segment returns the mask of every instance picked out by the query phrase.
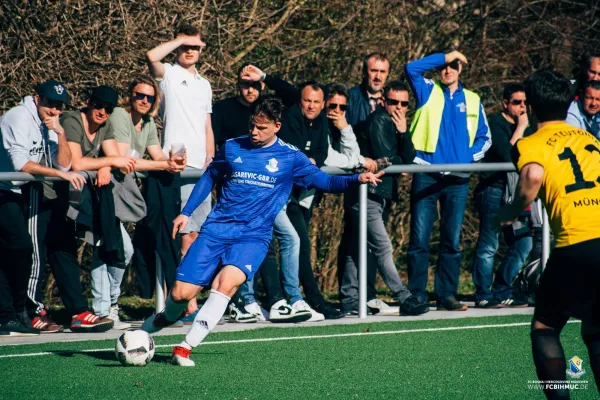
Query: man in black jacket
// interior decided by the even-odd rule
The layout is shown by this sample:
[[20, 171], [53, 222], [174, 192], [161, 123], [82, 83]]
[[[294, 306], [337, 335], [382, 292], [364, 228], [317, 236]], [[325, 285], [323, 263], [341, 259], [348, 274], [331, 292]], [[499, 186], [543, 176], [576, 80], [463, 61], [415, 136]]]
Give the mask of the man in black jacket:
[[[499, 234], [494, 225], [494, 219], [503, 202], [507, 178], [507, 172], [480, 172], [480, 179], [475, 191], [476, 202], [480, 219], [479, 233], [473, 260], [473, 281], [475, 288], [475, 306], [479, 308], [526, 307], [527, 303], [519, 299], [513, 299], [512, 282], [525, 262], [532, 248], [532, 236], [527, 223], [520, 229], [516, 229], [524, 224], [511, 224], [503, 229], [503, 235], [508, 248], [493, 281], [493, 270], [494, 260], [499, 244]], [[492, 137], [492, 144], [485, 156], [483, 162], [511, 162], [511, 150], [516, 141], [532, 133], [526, 108], [526, 100], [525, 87], [517, 82], [505, 85], [503, 96], [503, 110], [489, 118], [489, 126]], [[529, 210], [522, 214], [532, 214]]]
[[[374, 159], [384, 159], [388, 164], [410, 164], [415, 156], [415, 151], [407, 131], [406, 113], [408, 105], [408, 87], [403, 82], [393, 81], [383, 90], [384, 105], [379, 107], [366, 118], [365, 128], [358, 140], [362, 155]], [[412, 295], [399, 276], [393, 257], [392, 243], [387, 233], [383, 219], [383, 214], [386, 204], [392, 199], [393, 183], [394, 177], [387, 177], [377, 186], [369, 185], [367, 204], [367, 225], [368, 247], [376, 262], [383, 279], [401, 305], [400, 315], [418, 315], [428, 312], [429, 308]], [[345, 313], [358, 306], [357, 274], [358, 246], [356, 241], [347, 257], [341, 291], [343, 295], [342, 303]], [[392, 311], [399, 312], [375, 297], [375, 291], [372, 287], [368, 294], [368, 306], [373, 312], [384, 315]], [[351, 210], [352, 226], [358, 227], [359, 203], [355, 200]], [[354, 228], [353, 239], [358, 240], [358, 231]]]
[[264, 83], [251, 81], [242, 79], [241, 73], [245, 67], [250, 64], [246, 63], [239, 68], [237, 76], [237, 86], [238, 94], [216, 102], [213, 107], [212, 120], [212, 125], [215, 139], [215, 143], [219, 148], [228, 140], [248, 133], [248, 125], [252, 112], [252, 105], [257, 101], [261, 94], [264, 87]]

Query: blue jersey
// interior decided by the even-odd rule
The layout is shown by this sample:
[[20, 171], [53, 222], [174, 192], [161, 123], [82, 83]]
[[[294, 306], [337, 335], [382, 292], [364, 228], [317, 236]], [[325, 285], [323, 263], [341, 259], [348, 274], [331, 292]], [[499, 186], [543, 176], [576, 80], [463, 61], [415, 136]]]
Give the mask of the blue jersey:
[[228, 241], [240, 238], [271, 241], [273, 220], [287, 202], [293, 185], [316, 188], [328, 192], [342, 192], [352, 186], [358, 185], [358, 175], [348, 176], [333, 176], [325, 173], [311, 163], [307, 156], [296, 148], [279, 139], [267, 147], [254, 147], [248, 135], [228, 140], [218, 153], [196, 185], [182, 213], [189, 217], [195, 209], [210, 193], [214, 183], [218, 181], [223, 182], [221, 195], [201, 229], [201, 233]]

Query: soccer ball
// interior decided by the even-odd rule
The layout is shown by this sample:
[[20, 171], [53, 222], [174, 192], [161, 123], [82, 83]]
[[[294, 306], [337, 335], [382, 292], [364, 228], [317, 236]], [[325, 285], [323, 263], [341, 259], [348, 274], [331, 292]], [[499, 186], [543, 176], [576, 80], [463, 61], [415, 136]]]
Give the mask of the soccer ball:
[[124, 332], [116, 341], [115, 348], [115, 354], [118, 360], [125, 366], [144, 366], [152, 359], [155, 349], [154, 342], [147, 332], [140, 330], [132, 330]]

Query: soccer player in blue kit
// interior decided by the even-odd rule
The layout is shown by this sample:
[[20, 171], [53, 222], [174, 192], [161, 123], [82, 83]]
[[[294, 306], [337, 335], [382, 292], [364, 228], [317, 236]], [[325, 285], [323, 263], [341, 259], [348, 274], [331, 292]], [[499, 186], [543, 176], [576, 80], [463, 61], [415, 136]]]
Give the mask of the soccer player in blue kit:
[[222, 194], [202, 227], [199, 235], [182, 260], [176, 272], [176, 281], [167, 299], [165, 309], [144, 321], [142, 329], [149, 333], [153, 333], [177, 321], [189, 302], [204, 287], [211, 284], [210, 295], [198, 313], [183, 342], [173, 349], [172, 364], [182, 366], [194, 366], [195, 362], [190, 359], [191, 350], [200, 344], [215, 326], [224, 313], [232, 295], [236, 292], [239, 286], [256, 273], [267, 252], [272, 235], [273, 220], [287, 202], [293, 185], [316, 188], [328, 192], [342, 192], [361, 183], [379, 184], [383, 171], [376, 174], [368, 172], [351, 176], [332, 176], [321, 171], [299, 150], [275, 137], [281, 126], [283, 107], [281, 100], [274, 96], [264, 96], [256, 103], [250, 123], [250, 134], [229, 140], [222, 147], [195, 187], [185, 208], [174, 221], [173, 236], [186, 225], [189, 217], [198, 205], [208, 196], [216, 182], [222, 182]]

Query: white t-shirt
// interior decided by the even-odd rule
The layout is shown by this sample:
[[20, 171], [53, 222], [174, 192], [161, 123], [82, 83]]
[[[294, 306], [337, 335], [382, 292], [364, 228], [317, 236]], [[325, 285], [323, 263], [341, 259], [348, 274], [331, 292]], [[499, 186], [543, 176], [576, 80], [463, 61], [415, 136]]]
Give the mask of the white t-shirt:
[[207, 114], [212, 113], [212, 91], [210, 83], [196, 71], [192, 74], [177, 64], [172, 65], [166, 63], [162, 65], [165, 69], [164, 77], [159, 81], [163, 96], [160, 107], [160, 112], [163, 122], [162, 147], [164, 153], [167, 157], [172, 143], [184, 143], [187, 150], [187, 165], [197, 168], [203, 168], [206, 158], [206, 128]]

